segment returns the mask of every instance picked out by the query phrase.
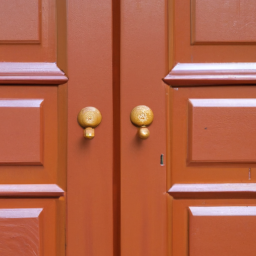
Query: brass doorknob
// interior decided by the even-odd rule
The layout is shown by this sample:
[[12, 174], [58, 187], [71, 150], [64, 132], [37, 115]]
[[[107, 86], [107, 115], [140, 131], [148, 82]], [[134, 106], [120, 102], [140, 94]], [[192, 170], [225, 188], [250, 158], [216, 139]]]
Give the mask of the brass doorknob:
[[136, 107], [131, 111], [131, 113], [130, 118], [132, 123], [139, 128], [138, 131], [138, 136], [142, 139], [146, 139], [149, 137], [150, 133], [147, 127], [148, 126], [153, 122], [154, 115], [152, 110], [148, 107], [144, 105], [140, 105]]
[[98, 126], [101, 122], [102, 118], [102, 116], [100, 112], [97, 108], [93, 107], [84, 107], [79, 113], [77, 117], [78, 122], [81, 127], [84, 128], [84, 137], [88, 139], [93, 139], [94, 137], [94, 128]]

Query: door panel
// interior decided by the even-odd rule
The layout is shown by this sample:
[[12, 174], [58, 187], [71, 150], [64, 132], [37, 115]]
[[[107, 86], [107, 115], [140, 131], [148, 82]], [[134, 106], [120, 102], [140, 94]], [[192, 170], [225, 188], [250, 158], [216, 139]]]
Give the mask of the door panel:
[[0, 239], [1, 237], [0, 250], [2, 255], [34, 255], [38, 256], [49, 255], [53, 256], [57, 255], [61, 255], [63, 243], [65, 236], [63, 230], [64, 220], [59, 211], [63, 211], [61, 200], [63, 203], [63, 198], [59, 199], [1, 199], [0, 202], [1, 205], [0, 210]]
[[1, 96], [0, 105], [0, 115], [1, 119], [0, 132], [1, 143], [0, 150], [1, 154], [0, 161], [0, 176], [2, 184], [26, 184], [47, 183], [58, 184], [58, 172], [64, 172], [58, 168], [58, 110], [57, 99], [58, 93], [57, 86], [27, 86], [0, 86], [0, 92]]
[[56, 62], [57, 42], [57, 34], [56, 25], [58, 9], [57, 8], [56, 1], [46, 0], [12, 0], [8, 1], [0, 0], [0, 28], [1, 32], [0, 41], [0, 61], [11, 62]]
[[246, 86], [229, 87], [221, 86], [219, 87], [175, 88], [171, 88], [170, 101], [170, 110], [172, 117], [170, 124], [172, 132], [171, 138], [172, 150], [170, 156], [172, 160], [171, 165], [172, 183], [227, 183], [232, 182], [236, 183], [241, 182], [255, 181], [255, 156], [253, 144], [255, 115], [254, 98], [256, 95], [256, 91], [254, 87]]
[[241, 251], [243, 255], [253, 255], [255, 250], [255, 246], [251, 239], [254, 239], [255, 213], [255, 199], [192, 199], [190, 200], [186, 199], [184, 200], [173, 200], [173, 215], [172, 219], [173, 227], [173, 246], [172, 251], [173, 255], [217, 255], [215, 253], [227, 255], [241, 255]]
[[256, 7], [255, 1], [252, 0], [248, 1], [230, 0], [220, 1], [186, 0], [182, 1], [176, 0], [170, 0], [170, 27], [170, 38], [169, 42], [170, 50], [170, 70], [176, 63], [210, 63], [233, 62], [254, 62], [256, 57], [255, 32], [255, 28], [253, 25], [255, 22], [254, 12]]

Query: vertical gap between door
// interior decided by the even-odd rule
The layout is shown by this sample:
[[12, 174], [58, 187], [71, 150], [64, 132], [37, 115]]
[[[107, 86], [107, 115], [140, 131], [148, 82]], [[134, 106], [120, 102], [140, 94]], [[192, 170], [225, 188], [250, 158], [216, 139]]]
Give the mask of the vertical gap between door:
[[121, 253], [120, 248], [120, 234], [121, 236], [120, 227], [120, 191], [121, 193], [120, 186], [120, 138], [120, 31], [120, 0], [112, 0], [112, 47], [113, 73], [113, 143], [114, 147], [113, 154], [113, 226], [113, 248], [114, 256], [120, 256]]

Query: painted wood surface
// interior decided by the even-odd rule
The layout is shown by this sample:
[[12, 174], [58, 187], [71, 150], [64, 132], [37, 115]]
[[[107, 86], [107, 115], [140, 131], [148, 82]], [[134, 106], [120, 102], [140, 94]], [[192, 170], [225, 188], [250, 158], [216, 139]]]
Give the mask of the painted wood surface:
[[256, 142], [255, 132], [256, 118], [256, 99], [230, 99], [188, 99], [188, 106], [189, 118], [188, 128], [189, 132], [188, 137], [189, 144], [188, 161], [191, 163], [216, 162], [220, 163], [222, 162], [237, 163], [248, 162], [256, 162], [256, 149], [254, 149], [254, 145]]
[[40, 229], [43, 229], [40, 225], [40, 215], [43, 209], [37, 208], [24, 209], [0, 209], [0, 250], [1, 254], [6, 256], [20, 254], [18, 255], [31, 256], [40, 256], [42, 251], [42, 246], [41, 242], [42, 238], [40, 234]]
[[189, 255], [194, 256], [207, 255], [211, 256], [216, 255], [225, 255], [230, 256], [237, 255], [254, 255], [256, 247], [254, 242], [256, 237], [254, 230], [256, 226], [256, 207], [254, 206], [245, 207], [239, 206], [224, 206], [219, 207], [189, 207]]
[[[0, 62], [57, 62], [57, 48], [59, 44], [57, 40], [57, 24], [59, 24], [60, 12], [57, 8], [57, 1], [47, 0], [9, 0], [11, 1], [0, 0], [0, 28], [1, 32], [0, 39]], [[62, 54], [66, 54], [63, 51]], [[64, 43], [65, 40], [61, 41]]]
[[[164, 160], [166, 155], [165, 119], [166, 117], [165, 108], [165, 85], [161, 82], [161, 78], [167, 73], [167, 51], [166, 38], [167, 34], [166, 1], [136, 1], [124, 0], [121, 5], [121, 51], [120, 56], [121, 66], [121, 185], [121, 255], [124, 256], [132, 255], [137, 256], [145, 255], [149, 256], [162, 255], [166, 255], [167, 251], [167, 214], [166, 171], [165, 160], [163, 166], [160, 165], [160, 155], [164, 153]], [[130, 114], [133, 108], [139, 105], [145, 105], [151, 108], [154, 114], [154, 122], [149, 126], [150, 136], [147, 140], [142, 140], [137, 137], [137, 128], [130, 122]]]
[[[171, 70], [177, 63], [223, 63], [246, 62], [255, 62], [256, 56], [255, 31], [254, 20], [255, 22], [255, 2], [252, 0], [245, 1], [233, 0], [214, 1], [208, 0], [186, 0], [182, 1], [178, 0], [169, 0], [170, 13], [169, 32], [169, 61]], [[197, 35], [197, 40], [201, 40], [199, 44], [194, 44], [193, 35]], [[193, 7], [194, 2], [197, 6], [196, 11]]]
[[214, 198], [218, 197], [225, 198], [256, 198], [256, 183], [220, 183], [218, 184], [175, 184], [167, 191], [171, 196], [176, 199], [187, 198]]
[[[240, 183], [255, 182], [255, 174], [256, 168], [255, 163], [244, 156], [245, 160], [240, 157], [238, 150], [242, 154], [248, 149], [243, 148], [243, 143], [248, 143], [247, 146], [251, 144], [254, 129], [251, 125], [254, 120], [254, 116], [249, 109], [250, 123], [242, 121], [246, 118], [247, 112], [242, 114], [241, 121], [239, 115], [240, 111], [246, 111], [248, 107], [239, 107], [239, 104], [252, 104], [252, 100], [256, 95], [256, 88], [253, 86], [212, 86], [210, 87], [188, 87], [170, 88], [170, 92], [169, 96], [170, 104], [169, 112], [171, 117], [169, 121], [171, 151], [170, 152], [170, 166], [171, 174], [169, 178], [170, 184], [168, 190], [175, 183], [181, 184], [188, 183]], [[194, 128], [199, 129], [199, 127], [191, 125], [190, 118], [192, 118], [189, 109], [189, 99], [194, 99], [205, 103], [204, 110], [209, 111], [207, 117], [210, 123], [213, 121], [211, 128], [215, 127], [216, 129], [212, 135], [215, 139], [208, 146], [212, 154], [209, 158], [212, 162], [191, 162], [189, 154], [193, 147], [190, 135], [195, 134], [199, 131], [207, 132], [207, 126], [200, 126], [200, 131], [193, 130]], [[226, 98], [226, 104], [232, 103], [234, 107], [223, 107], [223, 111], [217, 113], [211, 112], [211, 109], [222, 109], [221, 105], [217, 106], [217, 102], [223, 104]], [[199, 138], [195, 143], [199, 145], [200, 151], [207, 143], [207, 138], [203, 141]], [[243, 141], [239, 141], [239, 137], [235, 136], [244, 129], [244, 134], [241, 134]], [[234, 138], [224, 135], [227, 129], [233, 134]], [[205, 123], [203, 117], [198, 111], [197, 114], [201, 115], [199, 122]], [[217, 136], [217, 131], [224, 132], [221, 138]], [[222, 148], [226, 147], [227, 151], [222, 151], [222, 156], [218, 155]], [[206, 107], [214, 102], [216, 107]], [[224, 116], [228, 109], [232, 110], [228, 115]], [[236, 154], [237, 159], [231, 157], [233, 153]], [[201, 151], [202, 156], [207, 152], [208, 148], [205, 152]], [[226, 156], [228, 161], [222, 162]], [[216, 146], [217, 151], [214, 152]], [[214, 158], [217, 162], [213, 162]], [[228, 148], [233, 143], [232, 147]], [[214, 131], [210, 129], [210, 132]]]
[[[113, 80], [112, 73], [112, 1], [108, 0], [87, 1], [75, 0], [67, 0], [68, 12], [67, 20], [68, 38], [67, 42], [68, 48], [68, 74], [69, 78], [68, 91], [68, 138], [67, 159], [68, 163], [67, 186], [68, 191], [67, 196], [68, 201], [67, 220], [67, 256], [80, 255], [87, 255], [96, 256], [101, 255], [112, 256], [114, 243], [113, 238], [113, 224], [115, 220], [113, 216], [113, 163], [115, 159], [113, 155], [113, 117], [112, 108], [113, 104], [112, 93]], [[87, 106], [97, 107], [102, 115], [102, 122], [96, 129], [94, 140], [86, 140], [83, 136], [83, 130], [77, 122], [77, 116], [80, 110]]]
[[217, 44], [224, 43], [228, 44], [241, 43], [256, 43], [256, 31], [255, 26], [256, 20], [255, 16], [256, 4], [254, 0], [241, 1], [239, 0], [217, 0], [213, 1], [197, 0], [191, 0], [191, 12], [192, 26], [191, 30], [192, 38], [192, 43], [198, 44]]
[[256, 78], [256, 63], [177, 63], [167, 76], [163, 79], [168, 85], [177, 87], [182, 86], [192, 86], [213, 85], [217, 85], [221, 86], [226, 85], [234, 85], [255, 84]]
[[41, 63], [9, 62], [0, 62], [0, 84], [46, 84], [53, 85], [66, 83], [68, 79], [64, 73], [57, 67], [56, 63]]
[[64, 196], [65, 191], [55, 184], [3, 184], [5, 185], [0, 185], [0, 196], [3, 197], [57, 197]]
[[43, 136], [44, 132], [43, 127], [43, 99], [9, 99], [7, 100], [0, 100], [0, 118], [2, 121], [0, 124], [0, 139], [1, 143], [0, 150], [0, 165], [43, 165]]

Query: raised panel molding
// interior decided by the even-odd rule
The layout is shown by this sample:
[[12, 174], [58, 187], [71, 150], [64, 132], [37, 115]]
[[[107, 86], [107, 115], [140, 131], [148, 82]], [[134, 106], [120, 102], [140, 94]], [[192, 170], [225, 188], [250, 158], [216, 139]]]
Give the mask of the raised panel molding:
[[188, 146], [188, 162], [227, 162], [231, 163], [252, 162], [256, 162], [256, 138], [255, 134], [256, 118], [256, 99], [189, 99], [188, 104], [189, 113], [188, 132], [189, 139]]
[[251, 256], [255, 255], [256, 247], [255, 241], [256, 237], [255, 229], [256, 229], [256, 206], [217, 206], [213, 207], [189, 207], [189, 256], [213, 256], [217, 255], [234, 256], [238, 256], [242, 255]]
[[0, 43], [40, 43], [41, 25], [41, 0], [0, 0]]
[[177, 87], [182, 86], [191, 86], [214, 85], [218, 86], [227, 85], [235, 85], [256, 84], [256, 63], [178, 63], [163, 80], [166, 83], [171, 86]]
[[256, 9], [256, 4], [255, 0], [248, 0], [244, 1], [236, 0], [197, 0], [192, 0], [191, 5], [191, 14], [192, 20], [191, 33], [192, 43], [197, 44], [209, 44], [228, 43], [232, 44], [237, 43], [256, 43], [256, 15], [255, 17]]
[[0, 165], [43, 165], [43, 120], [42, 111], [43, 99], [0, 99], [0, 142], [1, 140], [0, 149]]
[[33, 256], [42, 256], [42, 249], [41, 242], [42, 238], [41, 233], [40, 216], [43, 209], [39, 208], [28, 208], [23, 209], [0, 209], [0, 249], [1, 255], [10, 255]]
[[47, 85], [51, 84], [53, 85], [66, 83], [68, 79], [64, 73], [57, 67], [56, 63], [43, 63], [37, 62], [27, 63], [17, 62], [19, 63], [13, 62], [0, 62], [0, 84], [47, 84]]
[[256, 183], [223, 183], [221, 184], [175, 184], [169, 189], [168, 193], [176, 199], [187, 198], [215, 198], [219, 197], [224, 198], [256, 198]]
[[57, 197], [64, 196], [64, 190], [59, 187], [58, 185], [54, 184], [2, 184], [4, 185], [0, 185], [0, 197]]

